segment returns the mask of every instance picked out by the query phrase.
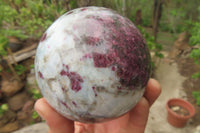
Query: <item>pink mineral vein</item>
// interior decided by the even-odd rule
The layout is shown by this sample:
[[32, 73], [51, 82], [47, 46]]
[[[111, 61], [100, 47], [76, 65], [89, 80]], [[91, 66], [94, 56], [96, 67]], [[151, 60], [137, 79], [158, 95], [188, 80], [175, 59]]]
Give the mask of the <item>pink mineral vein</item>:
[[46, 39], [47, 33], [45, 33], [42, 37], [40, 41], [41, 42], [42, 42]]
[[66, 65], [67, 70], [65, 70], [63, 69], [60, 73], [61, 76], [66, 76], [70, 79], [71, 85], [72, 90], [76, 92], [80, 91], [81, 89], [81, 83], [83, 83], [83, 79], [82, 78], [79, 74], [75, 72], [71, 72], [69, 71], [69, 67]]
[[44, 76], [43, 75], [39, 70], [38, 74], [41, 79], [44, 79]]
[[97, 93], [94, 86], [92, 88], [96, 98], [97, 94]]

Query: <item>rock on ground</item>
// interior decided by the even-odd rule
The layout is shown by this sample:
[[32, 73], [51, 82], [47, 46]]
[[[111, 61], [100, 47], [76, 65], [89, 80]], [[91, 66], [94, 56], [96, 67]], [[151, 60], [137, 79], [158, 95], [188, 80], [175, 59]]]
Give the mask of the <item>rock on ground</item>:
[[1, 90], [4, 95], [8, 97], [12, 96], [18, 92], [23, 88], [24, 85], [25, 84], [20, 81], [16, 80], [9, 81], [11, 80], [3, 80], [1, 86]]
[[[16, 118], [16, 113], [10, 110], [9, 110], [5, 112], [4, 113], [0, 118], [0, 128], [4, 126], [8, 123], [10, 122], [14, 122]], [[1, 132], [0, 131], [0, 133], [1, 133]]]
[[22, 108], [27, 100], [28, 100], [29, 97], [28, 97], [27, 93], [23, 92], [21, 93], [19, 93], [10, 98], [8, 101], [9, 108], [14, 111], [16, 111]]
[[18, 122], [12, 122], [14, 123], [9, 123], [4, 126], [0, 128], [0, 133], [8, 133], [16, 130], [19, 129], [19, 125]]
[[26, 127], [20, 130], [13, 132], [14, 133], [48, 133], [48, 126], [44, 123], [39, 123], [35, 124], [31, 126]]

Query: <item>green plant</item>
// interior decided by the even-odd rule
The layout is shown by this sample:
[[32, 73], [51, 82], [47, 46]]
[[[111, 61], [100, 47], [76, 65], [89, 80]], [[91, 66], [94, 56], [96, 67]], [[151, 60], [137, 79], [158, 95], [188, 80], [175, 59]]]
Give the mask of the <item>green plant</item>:
[[193, 97], [196, 99], [196, 103], [199, 107], [200, 105], [200, 91], [193, 91], [192, 93]]
[[0, 55], [3, 56], [7, 54], [7, 51], [4, 49], [7, 47], [8, 43], [8, 39], [6, 37], [2, 36], [0, 36]]
[[193, 80], [194, 79], [198, 79], [200, 76], [200, 72], [198, 72], [192, 75]]
[[190, 31], [191, 35], [190, 40], [190, 44], [193, 45], [200, 45], [200, 36], [199, 38], [200, 34], [200, 22], [196, 22], [192, 24], [192, 29]]
[[0, 13], [1, 11], [0, 18], [0, 34], [1, 34], [6, 37], [11, 36], [15, 36], [22, 40], [29, 38], [35, 39], [39, 39], [40, 38], [42, 34], [53, 21], [67, 10], [65, 6], [63, 6], [64, 0], [56, 1], [52, 1], [36, 0], [32, 1], [28, 0], [18, 0], [10, 1], [12, 0], [5, 1], [7, 0], [1, 0], [0, 3]]
[[137, 26], [138, 28], [141, 32], [146, 40], [148, 46], [150, 50], [150, 51], [154, 52], [155, 56], [161, 58], [163, 58], [164, 57], [162, 53], [161, 54], [162, 46], [162, 45], [158, 43], [156, 43], [154, 37], [150, 35], [146, 32], [145, 31], [141, 26]]
[[42, 97], [42, 95], [38, 89], [34, 88], [32, 89], [31, 90], [32, 98], [36, 100]]
[[27, 68], [22, 65], [17, 65], [14, 67], [18, 75], [22, 75], [26, 70], [26, 69]]
[[[195, 46], [193, 45], [198, 45], [198, 48], [197, 49], [193, 49], [190, 54], [190, 57], [193, 58], [196, 64], [200, 64], [200, 22], [196, 22], [191, 24], [192, 26], [192, 27], [190, 31], [191, 36], [189, 42], [190, 40], [190, 45]], [[200, 76], [200, 72], [195, 73], [192, 77], [195, 78], [199, 78]], [[200, 11], [200, 6], [199, 8], [199, 13]], [[199, 15], [199, 19], [200, 21], [200, 17]]]
[[[145, 31], [141, 26], [137, 26], [138, 28], [141, 32], [146, 40], [148, 46], [150, 51], [152, 51], [154, 53], [155, 57], [162, 58], [165, 56], [161, 53], [162, 47], [162, 45], [155, 42], [155, 41], [154, 37], [150, 35], [146, 32]], [[150, 62], [152, 63], [152, 69], [154, 69], [156, 65], [154, 61]]]
[[0, 107], [0, 116], [2, 116], [4, 112], [8, 111], [9, 109], [8, 104], [2, 104]]
[[30, 67], [32, 69], [34, 69], [34, 64], [31, 64]]
[[16, 21], [19, 21], [17, 17], [18, 15], [18, 13], [16, 9], [11, 7], [12, 6], [7, 3], [8, 1], [4, 2], [6, 1], [1, 1], [0, 6], [0, 10], [1, 14], [0, 15], [0, 25], [1, 27], [0, 32], [4, 37], [11, 36], [21, 37], [24, 38], [25, 34], [18, 28], [17, 27], [18, 25], [17, 24], [18, 22]]
[[35, 111], [33, 111], [32, 116], [33, 119], [36, 119], [40, 117], [38, 113]]
[[39, 114], [34, 110], [32, 113], [32, 116], [31, 116], [33, 120], [30, 122], [30, 125], [32, 125], [41, 120], [41, 118]]
[[151, 25], [151, 20], [148, 18], [143, 18], [142, 23], [142, 25], [147, 27]]

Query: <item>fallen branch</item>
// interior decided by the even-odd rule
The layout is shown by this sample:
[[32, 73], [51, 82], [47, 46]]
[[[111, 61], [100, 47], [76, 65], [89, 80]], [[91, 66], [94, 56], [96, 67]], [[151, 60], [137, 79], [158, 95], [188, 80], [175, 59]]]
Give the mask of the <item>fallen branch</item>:
[[33, 44], [35, 45], [31, 45], [31, 46], [16, 52], [11, 55], [10, 55], [3, 57], [3, 59], [8, 61], [10, 64], [14, 64], [15, 62], [19, 62], [31, 57], [35, 55], [36, 51], [37, 44]]

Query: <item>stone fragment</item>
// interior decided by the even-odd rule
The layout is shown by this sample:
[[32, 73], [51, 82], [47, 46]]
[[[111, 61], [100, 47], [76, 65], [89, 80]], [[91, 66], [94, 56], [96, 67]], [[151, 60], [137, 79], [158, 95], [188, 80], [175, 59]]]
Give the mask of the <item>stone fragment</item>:
[[14, 133], [48, 133], [48, 129], [49, 129], [46, 123], [39, 123], [29, 126], [26, 127], [17, 131], [13, 132]]
[[14, 123], [9, 123], [4, 126], [0, 128], [0, 133], [9, 133], [14, 131], [18, 129], [19, 129], [19, 126], [18, 122], [12, 122]]
[[177, 49], [182, 50], [184, 50], [188, 48], [189, 47], [191, 46], [188, 45], [189, 41], [189, 34], [187, 32], [183, 32], [181, 33], [180, 33], [177, 39], [174, 43], [174, 45]]
[[189, 55], [190, 51], [191, 53], [192, 48], [193, 47], [189, 46], [189, 34], [187, 32], [183, 32], [181, 33], [180, 33], [178, 37], [174, 43], [174, 45], [172, 47], [170, 52], [169, 53], [169, 57], [171, 58], [175, 58], [179, 56], [185, 56]]
[[22, 111], [28, 114], [31, 114], [33, 110], [34, 102], [33, 100], [28, 100], [30, 101], [27, 101], [24, 105], [22, 109]]
[[23, 107], [26, 102], [29, 98], [27, 94], [28, 93], [23, 92], [18, 94], [17, 94], [9, 99], [8, 100], [8, 104], [10, 109], [14, 111], [17, 111]]
[[172, 111], [178, 111], [180, 108], [180, 106], [174, 106], [170, 109], [172, 109]]
[[27, 118], [27, 114], [25, 112], [21, 111], [20, 110], [17, 114], [17, 120], [25, 120]]
[[16, 116], [15, 112], [9, 110], [5, 112], [4, 111], [3, 116], [0, 117], [0, 127], [2, 127], [6, 124], [10, 122], [11, 122], [15, 121], [16, 117]]
[[17, 93], [18, 92], [23, 88], [24, 85], [25, 84], [20, 81], [16, 80], [3, 80], [1, 86], [2, 86], [1, 89], [2, 92], [5, 96], [10, 97]]

